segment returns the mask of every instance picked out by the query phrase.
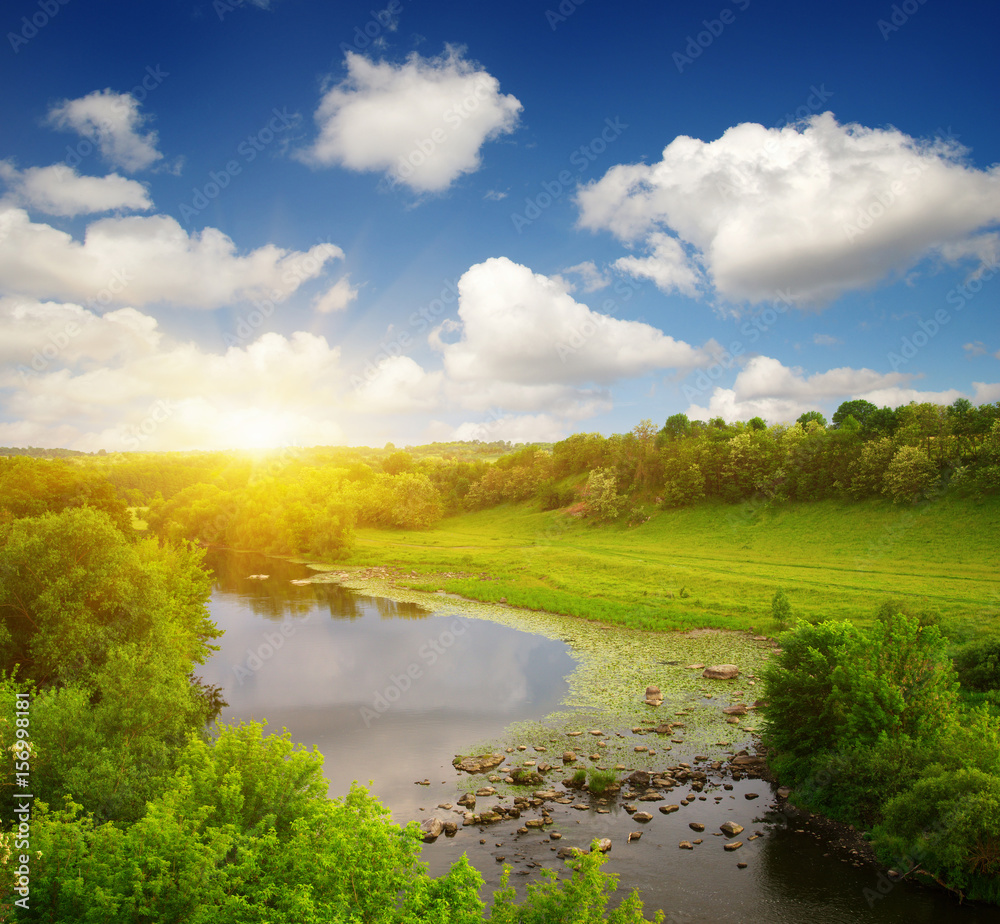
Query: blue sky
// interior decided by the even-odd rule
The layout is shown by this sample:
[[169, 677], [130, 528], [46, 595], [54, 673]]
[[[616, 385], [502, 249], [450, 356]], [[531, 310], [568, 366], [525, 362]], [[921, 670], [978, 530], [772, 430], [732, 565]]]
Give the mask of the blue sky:
[[596, 0], [502, 4], [277, 0], [87, 5], [79, 0], [13, 0], [0, 17], [0, 445], [66, 446], [84, 450], [174, 449], [475, 439], [552, 440], [580, 431], [620, 432], [673, 413], [785, 422], [814, 407], [830, 415], [842, 401], [862, 396], [878, 404], [1000, 400], [1000, 326], [997, 322], [1000, 203], [997, 6], [986, 2], [840, 3], [815, 8], [742, 0], [665, 4]]

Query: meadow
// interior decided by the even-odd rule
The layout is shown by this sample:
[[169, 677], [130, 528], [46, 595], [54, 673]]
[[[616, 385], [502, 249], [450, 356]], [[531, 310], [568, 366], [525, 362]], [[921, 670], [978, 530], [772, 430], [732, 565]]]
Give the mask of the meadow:
[[651, 508], [632, 516], [632, 525], [596, 525], [561, 511], [540, 512], [533, 504], [510, 504], [446, 518], [425, 531], [358, 529], [355, 550], [341, 566], [392, 566], [405, 572], [399, 583], [421, 590], [444, 590], [474, 599], [548, 611], [637, 628], [663, 630], [714, 627], [773, 633], [783, 628], [772, 616], [772, 598], [779, 587], [788, 595], [794, 617], [813, 621], [848, 618], [866, 625], [885, 601], [939, 623], [953, 641], [963, 641], [995, 630], [1000, 604], [1000, 497], [974, 499], [950, 497], [906, 506], [879, 500], [857, 501], [829, 500], [779, 505], [710, 503], [671, 511]]

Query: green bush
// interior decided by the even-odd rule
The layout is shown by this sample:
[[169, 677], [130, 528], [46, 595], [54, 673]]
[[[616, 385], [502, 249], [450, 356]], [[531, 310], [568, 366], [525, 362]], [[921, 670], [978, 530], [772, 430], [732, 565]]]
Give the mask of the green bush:
[[617, 773], [613, 770], [602, 770], [595, 767], [592, 767], [587, 769], [588, 783], [588, 787], [591, 793], [595, 795], [600, 795], [617, 782]]
[[884, 822], [873, 831], [873, 841], [880, 860], [905, 874], [937, 880], [973, 899], [1000, 902], [1000, 777], [972, 768], [949, 771], [936, 764], [927, 767], [912, 787], [894, 798], [886, 805]]
[[957, 651], [953, 659], [962, 687], [977, 692], [988, 692], [1000, 690], [1000, 635], [978, 639], [963, 646]]

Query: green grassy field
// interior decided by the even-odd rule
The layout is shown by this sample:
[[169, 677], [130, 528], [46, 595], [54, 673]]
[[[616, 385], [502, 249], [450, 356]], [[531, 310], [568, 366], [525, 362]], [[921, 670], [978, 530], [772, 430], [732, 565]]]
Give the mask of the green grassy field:
[[645, 629], [712, 627], [774, 632], [779, 628], [771, 618], [771, 599], [777, 587], [786, 590], [795, 617], [869, 620], [882, 602], [893, 599], [910, 611], [937, 614], [946, 633], [957, 641], [1000, 628], [1000, 497], [977, 502], [946, 498], [910, 508], [883, 502], [849, 503], [830, 501], [769, 507], [762, 505], [707, 505], [675, 511], [649, 510], [650, 519], [638, 526], [595, 526], [557, 511], [539, 512], [529, 505], [501, 507], [447, 519], [427, 531], [359, 530], [356, 550], [346, 564], [356, 566], [396, 566], [407, 573], [399, 582], [420, 589], [442, 589], [480, 600], [497, 601]]

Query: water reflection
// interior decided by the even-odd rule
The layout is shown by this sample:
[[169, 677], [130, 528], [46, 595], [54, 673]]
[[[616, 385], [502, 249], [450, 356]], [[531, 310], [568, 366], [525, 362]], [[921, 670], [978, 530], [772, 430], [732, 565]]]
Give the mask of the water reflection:
[[[216, 588], [210, 604], [213, 617], [224, 633], [219, 650], [201, 672], [206, 682], [223, 686], [229, 704], [221, 719], [268, 719], [272, 732], [287, 726], [293, 739], [322, 750], [333, 795], [342, 795], [353, 780], [375, 780], [374, 791], [402, 817], [417, 812], [423, 793], [414, 790], [414, 778], [453, 772], [449, 761], [472, 742], [500, 735], [510, 722], [542, 717], [557, 708], [568, 688], [565, 678], [575, 667], [565, 644], [489, 622], [465, 618], [445, 607], [435, 613], [411, 604], [354, 594], [335, 584], [293, 585], [311, 573], [303, 566], [240, 553], [215, 553]], [[266, 580], [248, 579], [251, 574], [269, 574]]]
[[205, 564], [214, 572], [214, 590], [226, 595], [235, 595], [255, 614], [274, 620], [280, 620], [287, 616], [303, 615], [319, 608], [335, 619], [356, 620], [363, 616], [367, 608], [374, 607], [383, 619], [423, 619], [431, 612], [418, 604], [357, 595], [336, 583], [295, 583], [316, 576], [316, 572], [300, 564], [264, 556], [258, 553], [213, 549], [206, 554]]

